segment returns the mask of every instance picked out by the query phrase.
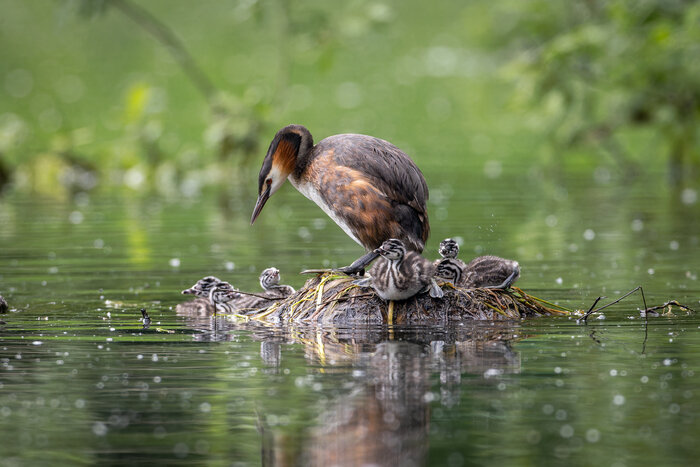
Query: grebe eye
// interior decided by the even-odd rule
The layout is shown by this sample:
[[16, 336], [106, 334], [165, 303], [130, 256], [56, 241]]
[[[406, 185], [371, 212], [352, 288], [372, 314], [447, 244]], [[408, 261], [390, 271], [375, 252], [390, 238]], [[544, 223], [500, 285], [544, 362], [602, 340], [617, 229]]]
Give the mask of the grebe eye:
[[270, 179], [269, 177], [266, 181], [266, 183], [268, 186], [271, 185], [272, 181], [271, 177]]

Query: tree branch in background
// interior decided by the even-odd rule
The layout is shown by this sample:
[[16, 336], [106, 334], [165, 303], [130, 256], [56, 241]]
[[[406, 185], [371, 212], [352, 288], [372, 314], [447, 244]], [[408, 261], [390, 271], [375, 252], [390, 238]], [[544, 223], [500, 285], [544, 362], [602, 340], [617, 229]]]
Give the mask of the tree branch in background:
[[209, 102], [217, 89], [212, 83], [201, 68], [197, 65], [192, 56], [187, 50], [184, 44], [174, 33], [169, 27], [160, 21], [148, 11], [128, 0], [111, 0], [110, 4], [154, 37], [165, 47], [180, 66], [187, 76]]

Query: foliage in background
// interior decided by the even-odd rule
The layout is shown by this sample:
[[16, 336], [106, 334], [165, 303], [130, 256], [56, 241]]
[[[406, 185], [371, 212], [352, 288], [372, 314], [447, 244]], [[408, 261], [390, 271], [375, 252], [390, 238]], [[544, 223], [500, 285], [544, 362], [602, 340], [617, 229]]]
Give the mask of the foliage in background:
[[[601, 151], [610, 155], [625, 173], [651, 163], [651, 171], [662, 165], [657, 154], [666, 153], [674, 168], [700, 166], [698, 151], [698, 4], [681, 0], [534, 2], [513, 1], [425, 4], [417, 1], [380, 3], [358, 0], [334, 5], [318, 0], [299, 4], [275, 0], [239, 0], [202, 4], [156, 0], [145, 4], [124, 0], [62, 0], [46, 6], [0, 0], [4, 14], [0, 19], [1, 89], [5, 103], [0, 113], [0, 183], [13, 177], [16, 184], [47, 192], [64, 186], [80, 191], [107, 183], [196, 194], [207, 183], [236, 181], [240, 167], [253, 171], [275, 129], [289, 122], [305, 123], [317, 138], [337, 132], [363, 132], [383, 137], [401, 146], [423, 166], [439, 166], [447, 161], [483, 167], [486, 175], [499, 173], [502, 166], [541, 164], [548, 154], [550, 164], [567, 166], [567, 155], [578, 153], [586, 171], [610, 162], [592, 156]], [[553, 146], [544, 144], [549, 133]]]
[[700, 145], [698, 127], [700, 108], [700, 3], [689, 0], [574, 0], [565, 2], [535, 1], [528, 2], [510, 1], [501, 12], [503, 21], [513, 25], [503, 35], [519, 53], [508, 70], [519, 97], [535, 104], [539, 114], [546, 118], [554, 140], [560, 148], [591, 144], [612, 157], [627, 170], [637, 159], [630, 154], [645, 149], [637, 142], [645, 140], [637, 129], [643, 128], [662, 144], [659, 151], [668, 158], [672, 175], [679, 177], [685, 169], [700, 170]]

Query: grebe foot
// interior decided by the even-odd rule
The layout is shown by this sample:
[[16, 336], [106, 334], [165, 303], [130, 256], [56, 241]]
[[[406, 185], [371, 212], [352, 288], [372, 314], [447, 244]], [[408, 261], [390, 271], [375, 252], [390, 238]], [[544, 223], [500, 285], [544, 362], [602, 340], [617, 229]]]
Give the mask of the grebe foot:
[[509, 277], [505, 279], [502, 283], [498, 285], [493, 285], [485, 286], [482, 288], [493, 289], [498, 289], [505, 290], [509, 288], [516, 281], [519, 276], [519, 272], [520, 272], [518, 267], [516, 267]]
[[311, 274], [334, 273], [342, 273], [351, 276], [361, 277], [365, 275], [365, 268], [375, 259], [379, 256], [379, 253], [372, 251], [355, 260], [351, 265], [339, 268], [331, 269], [310, 269], [302, 271], [300, 274]]
[[359, 269], [351, 265], [349, 266], [343, 267], [335, 270], [333, 271], [345, 274], [349, 276], [354, 276], [361, 277], [365, 275], [365, 271], [364, 267], [360, 268]]
[[367, 277], [369, 278], [358, 279], [353, 281], [352, 283], [360, 287], [371, 287], [371, 278]]
[[299, 274], [320, 274], [337, 272], [337, 270], [331, 269], [308, 269], [300, 272]]
[[440, 286], [438, 286], [437, 281], [436, 283], [435, 279], [431, 278], [431, 282], [429, 288], [429, 295], [433, 298], [442, 298], [444, 295], [444, 293]]
[[363, 276], [365, 268], [380, 255], [376, 250], [367, 253], [353, 262], [351, 265], [343, 267], [338, 269], [338, 271], [352, 276]]

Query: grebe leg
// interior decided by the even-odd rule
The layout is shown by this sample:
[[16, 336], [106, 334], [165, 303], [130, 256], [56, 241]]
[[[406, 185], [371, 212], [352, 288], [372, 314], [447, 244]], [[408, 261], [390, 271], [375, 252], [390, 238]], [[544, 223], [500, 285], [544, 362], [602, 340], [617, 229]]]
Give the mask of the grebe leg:
[[493, 285], [485, 286], [482, 288], [493, 289], [502, 289], [504, 290], [509, 288], [515, 281], [519, 276], [519, 272], [520, 272], [518, 267], [516, 267], [509, 277], [505, 279], [502, 283], [498, 285]]
[[364, 276], [365, 268], [380, 255], [375, 251], [371, 251], [354, 261], [351, 265], [335, 269], [312, 269], [301, 271], [301, 274], [316, 274], [328, 272], [338, 272], [354, 276]]

